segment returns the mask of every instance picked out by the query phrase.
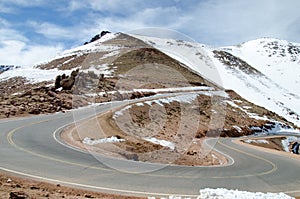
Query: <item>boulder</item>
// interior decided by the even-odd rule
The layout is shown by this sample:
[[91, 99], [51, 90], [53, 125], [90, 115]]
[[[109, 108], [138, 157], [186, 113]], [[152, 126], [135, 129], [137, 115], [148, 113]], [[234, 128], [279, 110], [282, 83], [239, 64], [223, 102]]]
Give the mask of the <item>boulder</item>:
[[10, 196], [9, 199], [25, 199], [29, 198], [29, 196], [23, 192], [10, 192]]

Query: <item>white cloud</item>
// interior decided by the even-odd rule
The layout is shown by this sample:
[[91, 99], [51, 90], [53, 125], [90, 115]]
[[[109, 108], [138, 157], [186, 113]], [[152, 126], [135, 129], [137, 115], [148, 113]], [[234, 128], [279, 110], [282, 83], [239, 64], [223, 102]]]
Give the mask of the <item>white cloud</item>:
[[[221, 0], [207, 0], [199, 1], [195, 0], [187, 1], [146, 1], [133, 0], [129, 1], [119, 0], [88, 0], [84, 1], [76, 0], [71, 0], [67, 2], [63, 1], [58, 1], [60, 6], [50, 6], [57, 12], [65, 16], [65, 20], [69, 22], [82, 16], [76, 23], [72, 22], [67, 26], [61, 24], [57, 18], [53, 22], [50, 17], [47, 22], [40, 19], [28, 18], [29, 22], [16, 27], [4, 18], [0, 18], [0, 47], [1, 53], [0, 62], [11, 63], [13, 56], [22, 57], [22, 59], [17, 58], [16, 61], [26, 64], [31, 64], [37, 61], [38, 56], [34, 56], [33, 53], [45, 52], [45, 58], [49, 57], [62, 49], [62, 45], [52, 44], [58, 42], [67, 43], [73, 45], [80, 45], [102, 30], [109, 30], [113, 32], [127, 32], [132, 30], [150, 27], [156, 27], [174, 29], [187, 35], [199, 42], [214, 45], [232, 45], [260, 37], [274, 37], [287, 40], [300, 42], [300, 15], [298, 11], [300, 4], [300, 0], [291, 0], [287, 1], [277, 0], [254, 0], [250, 1], [230, 0], [225, 1]], [[13, 11], [10, 9], [32, 6], [43, 6], [47, 8], [47, 1], [37, 0], [30, 1], [24, 0], [11, 0], [13, 1], [0, 0], [0, 6], [1, 12], [7, 11]], [[24, 31], [38, 33], [44, 36], [48, 43], [53, 43], [48, 46], [36, 46], [31, 43], [33, 34], [23, 35], [23, 27]], [[5, 52], [12, 52], [12, 56]], [[45, 50], [49, 47], [49, 51]]]
[[[0, 17], [0, 25], [2, 28], [7, 27], [9, 26], [9, 22], [6, 20]], [[1, 8], [1, 7], [0, 6], [0, 8]]]
[[0, 64], [8, 65], [12, 65], [31, 66], [48, 60], [56, 55], [63, 50], [62, 45], [51, 45], [47, 46], [32, 44], [30, 40], [26, 37], [19, 31], [11, 28], [11, 25], [5, 20], [0, 19], [0, 23], [3, 28], [0, 31]]
[[254, 0], [250, 1], [230, 0], [226, 1], [220, 0], [213, 0], [199, 3], [189, 15], [194, 16], [188, 23], [183, 25], [181, 29], [187, 29], [187, 32], [191, 33], [194, 31], [198, 41], [202, 39], [210, 43], [231, 44], [235, 44], [239, 42], [255, 39], [259, 37], [276, 37], [284, 39], [297, 40], [299, 41], [299, 33], [295, 28], [299, 26], [291, 27], [291, 24], [295, 23], [300, 17], [298, 10], [300, 6], [300, 1], [294, 0], [287, 1], [275, 0]]
[[31, 21], [27, 24], [36, 30], [36, 32], [41, 34], [48, 38], [53, 39], [75, 39], [78, 32], [76, 32], [72, 31], [72, 27], [71, 29], [66, 27], [64, 27], [57, 25], [51, 23], [45, 22], [40, 23], [35, 21]]
[[0, 0], [0, 4], [8, 6], [12, 6], [14, 5], [27, 7], [30, 6], [35, 6], [45, 4], [45, 1], [41, 0], [29, 0], [31, 1], [25, 0], [8, 0], [10, 1], [4, 0]]
[[[111, 15], [104, 17], [100, 16], [96, 13], [91, 13], [85, 16], [84, 20], [72, 27], [63, 27], [64, 29], [68, 29], [68, 32], [74, 32], [75, 29], [77, 33], [77, 37], [81, 34], [81, 35], [88, 36], [98, 33], [102, 30], [109, 30], [115, 32], [126, 32], [131, 31], [137, 29], [148, 27], [156, 27], [175, 28], [185, 23], [189, 18], [189, 16], [182, 15], [176, 7], [172, 6], [170, 7], [158, 7], [142, 9], [135, 12], [129, 13], [125, 16]], [[43, 31], [45, 32], [45, 27], [43, 27]], [[40, 28], [42, 26], [36, 26]], [[84, 39], [88, 39], [86, 36]], [[176, 18], [173, 17], [176, 16]]]
[[[93, 16], [87, 17], [89, 21], [94, 27], [90, 26], [86, 26], [87, 29], [103, 28], [115, 31], [127, 31], [138, 28], [153, 27], [161, 27], [173, 29], [185, 33], [199, 42], [218, 45], [227, 45], [234, 44], [261, 37], [273, 37], [300, 42], [299, 34], [300, 30], [299, 26], [300, 16], [298, 9], [300, 6], [300, 1], [296, 0], [283, 1], [281, 0], [255, 0], [251, 1], [229, 0], [225, 1], [221, 0], [214, 0], [182, 2], [170, 1], [153, 1], [147, 4], [144, 2], [134, 0], [130, 1], [113, 0], [109, 1], [93, 0], [88, 0], [83, 3], [77, 0], [73, 0], [68, 4], [71, 11], [78, 9], [87, 9], [97, 11]], [[104, 17], [102, 12], [109, 12]]]
[[8, 13], [12, 14], [16, 13], [17, 7], [25, 7], [36, 6], [40, 6], [46, 3], [46, 1], [40, 0], [29, 0], [31, 1], [23, 0], [0, 0], [0, 13]]
[[8, 65], [12, 65], [31, 66], [47, 61], [57, 55], [63, 49], [61, 45], [53, 46], [51, 46], [31, 45], [21, 41], [13, 40], [6, 40], [8, 41], [1, 42], [0, 53], [0, 64]]
[[21, 34], [16, 30], [8, 28], [2, 28], [4, 29], [0, 29], [0, 41], [13, 40], [23, 41], [24, 42], [29, 40]]
[[83, 1], [79, 0], [70, 0], [67, 9], [69, 9], [69, 11], [75, 11], [81, 9], [88, 9], [96, 11], [108, 11], [111, 13], [128, 13], [133, 11], [137, 11], [144, 4], [142, 1], [136, 0], [125, 1], [123, 0], [108, 0], [110, 1], [104, 0], [87, 0]]

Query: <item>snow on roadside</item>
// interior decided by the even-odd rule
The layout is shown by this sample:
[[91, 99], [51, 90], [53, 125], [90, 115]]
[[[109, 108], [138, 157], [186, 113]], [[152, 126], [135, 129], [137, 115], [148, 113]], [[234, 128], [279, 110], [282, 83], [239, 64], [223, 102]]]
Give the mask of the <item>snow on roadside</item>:
[[174, 102], [174, 101], [182, 103], [190, 103], [194, 101], [197, 97], [200, 94], [196, 93], [191, 94], [181, 95], [180, 95], [172, 97], [159, 99], [150, 101], [146, 101], [145, 103], [151, 106], [153, 104], [151, 103], [156, 103], [163, 106], [163, 103], [168, 104]]
[[130, 105], [128, 106], [127, 106], [124, 108], [118, 111], [114, 112], [113, 117], [112, 118], [116, 120], [118, 117], [123, 115], [125, 111], [130, 109], [132, 106]]
[[[197, 199], [296, 199], [293, 197], [289, 196], [286, 194], [281, 192], [279, 193], [272, 193], [268, 192], [268, 193], [257, 192], [253, 192], [234, 190], [229, 190], [224, 188], [210, 189], [212, 188], [208, 188], [200, 190], [200, 193]], [[162, 197], [159, 199], [190, 199], [190, 197], [172, 196], [168, 196], [170, 197]], [[148, 199], [158, 199], [155, 197], [148, 197]]]
[[93, 145], [107, 143], [114, 143], [123, 142], [127, 140], [116, 138], [118, 137], [113, 136], [109, 138], [95, 139], [97, 140], [87, 137], [85, 137], [82, 142], [83, 143], [89, 145]]
[[264, 125], [266, 126], [260, 127], [254, 126], [250, 127], [250, 129], [256, 132], [258, 132], [257, 134], [263, 135], [261, 134], [268, 135], [284, 135], [299, 134], [300, 136], [300, 130], [292, 128], [292, 127], [287, 126], [284, 124], [280, 122], [272, 120], [268, 120], [272, 123], [268, 123]]
[[256, 140], [248, 139], [243, 141], [246, 143], [250, 143], [249, 144], [253, 143], [262, 144], [268, 144], [270, 143], [266, 140]]
[[[203, 91], [205, 92], [186, 93], [181, 93], [176, 96], [169, 97], [152, 100], [150, 100], [143, 102], [136, 103], [135, 105], [140, 106], [142, 106], [146, 104], [150, 106], [152, 106], [152, 104], [157, 104], [161, 106], [164, 106], [164, 104], [168, 104], [173, 102], [186, 103], [190, 104], [191, 103], [195, 100], [196, 100], [199, 95], [202, 94], [210, 96], [215, 94], [221, 96], [226, 97], [226, 93], [220, 92], [221, 93], [216, 92], [210, 93], [209, 91], [207, 92]], [[124, 112], [133, 107], [131, 106], [133, 105], [129, 105], [118, 111], [114, 112], [113, 117], [113, 119], [117, 119], [120, 116], [124, 114]]]
[[275, 122], [275, 124], [273, 128], [269, 130], [267, 130], [267, 134], [282, 134], [280, 135], [285, 134], [299, 134], [300, 136], [300, 130], [291, 128], [288, 127], [279, 122]]
[[162, 103], [164, 103], [168, 104], [173, 102], [186, 103], [190, 104], [191, 103], [195, 100], [196, 100], [199, 95], [214, 96], [219, 96], [227, 98], [228, 97], [226, 93], [221, 91], [220, 92], [216, 91], [212, 92], [206, 91], [198, 91], [200, 92], [188, 93], [179, 93], [178, 95], [171, 97], [163, 98], [155, 100], [147, 101], [145, 103], [151, 106], [153, 104], [151, 103], [156, 103], [162, 105]]
[[158, 92], [156, 93], [163, 92], [172, 92], [189, 91], [200, 91], [204, 90], [209, 91], [213, 91], [214, 89], [215, 88], [204, 86], [191, 87], [193, 86], [189, 87], [179, 87], [167, 88], [151, 89], [133, 89], [133, 91], [138, 92]]
[[290, 136], [285, 139], [281, 141], [284, 151], [289, 152], [290, 152], [289, 148], [292, 142], [300, 142], [300, 138], [298, 138], [294, 136]]
[[198, 199], [232, 199], [236, 198], [241, 199], [295, 199], [283, 193], [269, 193], [255, 192], [251, 192], [235, 190], [230, 190], [222, 188], [214, 189], [207, 188], [205, 189], [200, 190], [200, 197], [199, 195]]
[[171, 142], [164, 140], [160, 140], [156, 138], [152, 138], [154, 137], [150, 138], [144, 138], [144, 140], [145, 140], [152, 143], [160, 145], [166, 147], [170, 148], [172, 150], [176, 149], [175, 148], [175, 144]]

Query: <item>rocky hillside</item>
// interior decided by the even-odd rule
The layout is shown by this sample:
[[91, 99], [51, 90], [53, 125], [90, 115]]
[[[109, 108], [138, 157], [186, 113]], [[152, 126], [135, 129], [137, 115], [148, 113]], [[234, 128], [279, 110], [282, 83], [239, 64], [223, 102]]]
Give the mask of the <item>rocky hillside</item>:
[[[299, 125], [299, 115], [300, 111], [297, 106], [300, 99], [297, 92], [291, 92], [259, 67], [255, 67], [241, 56], [237, 56], [232, 52], [237, 52], [236, 48], [242, 49], [242, 46], [236, 47], [215, 49], [202, 44], [187, 42], [182, 40], [162, 39], [119, 33], [113, 34], [108, 32], [92, 40], [84, 45], [64, 52], [48, 62], [31, 68], [22, 68], [6, 71], [0, 75], [2, 95], [0, 95], [1, 101], [0, 117], [7, 117], [30, 114], [51, 113], [58, 111], [62, 111], [94, 103], [116, 100], [133, 99], [158, 94], [191, 91], [218, 91], [231, 90], [228, 95], [230, 100], [234, 100], [235, 96], [240, 96], [238, 100], [241, 104], [248, 103], [264, 108], [263, 114], [267, 116], [273, 115], [268, 121], [279, 122], [287, 126]], [[297, 46], [288, 44], [285, 51], [289, 56], [288, 60], [298, 65], [298, 55]], [[232, 136], [232, 133], [226, 133], [225, 128], [233, 133], [232, 126], [239, 126], [242, 119], [235, 118], [231, 120], [227, 118], [225, 124], [224, 135]], [[240, 106], [235, 112], [235, 106], [226, 110], [232, 115], [246, 109]], [[262, 48], [268, 47], [276, 50], [286, 48], [281, 46], [269, 45], [264, 44]], [[250, 124], [245, 125], [249, 128]], [[254, 132], [250, 131], [246, 134]]]
[[151, 90], [135, 91], [135, 89], [161, 89], [183, 87], [207, 87], [218, 89], [218, 87], [199, 75], [191, 71], [184, 65], [138, 39], [121, 33], [113, 34], [107, 33], [99, 38], [80, 47], [66, 51], [49, 62], [30, 68], [19, 68], [11, 71], [7, 71], [0, 75], [1, 84], [0, 88], [2, 92], [1, 99], [1, 108], [0, 117], [7, 117], [30, 114], [50, 113], [67, 110], [92, 103], [106, 102], [112, 100], [119, 100], [139, 98], [155, 94]]
[[158, 38], [133, 35], [167, 54], [175, 59], [179, 60], [191, 69], [205, 77], [209, 80], [227, 89], [233, 90], [247, 100], [253, 103], [263, 107], [276, 113], [293, 123], [300, 126], [300, 93], [298, 81], [300, 72], [300, 63], [299, 44], [273, 39], [260, 39], [252, 41], [236, 46], [216, 48], [197, 43], [171, 39], [164, 39]]

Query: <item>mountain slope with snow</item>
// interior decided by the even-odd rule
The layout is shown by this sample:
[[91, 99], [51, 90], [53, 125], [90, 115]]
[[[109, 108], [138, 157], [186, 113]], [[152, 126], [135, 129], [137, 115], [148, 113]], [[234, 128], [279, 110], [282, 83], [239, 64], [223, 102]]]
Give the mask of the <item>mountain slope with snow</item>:
[[286, 89], [291, 93], [299, 95], [300, 91], [300, 44], [296, 43], [292, 43], [284, 40], [273, 39], [269, 38], [259, 39], [247, 42], [240, 45], [236, 46], [223, 47], [222, 49], [232, 54], [233, 55], [242, 59], [271, 79]]
[[[274, 112], [300, 127], [300, 84], [298, 80], [300, 76], [300, 45], [281, 40], [269, 39], [260, 39], [248, 42], [238, 46], [215, 48], [202, 44], [194, 42], [189, 42], [181, 40], [167, 39], [137, 35], [118, 33], [114, 34], [108, 33], [98, 40], [76, 48], [65, 51], [47, 63], [33, 67], [22, 67], [12, 70], [3, 72], [0, 76], [0, 80], [6, 80], [13, 77], [21, 76], [33, 83], [44, 81], [54, 81], [56, 75], [64, 73], [67, 75], [75, 68], [79, 68], [82, 72], [92, 72], [98, 75], [103, 74], [107, 77], [121, 77], [123, 72], [129, 71], [139, 64], [142, 64], [141, 59], [149, 59], [148, 62], [151, 63], [151, 59], [159, 59], [164, 63], [168, 63], [177, 67], [189, 70], [199, 75], [195, 80], [202, 82], [206, 85], [218, 85], [226, 89], [232, 89], [240, 95], [251, 102]], [[152, 46], [157, 49], [179, 62], [177, 63], [162, 55], [157, 50], [151, 50]], [[185, 82], [190, 82], [195, 77], [190, 75], [185, 77]]]
[[[284, 79], [276, 78], [277, 72], [272, 73], [262, 69], [259, 67], [254, 67], [250, 61], [248, 64], [247, 59], [244, 60], [230, 53], [231, 52], [227, 47], [225, 52], [223, 48], [213, 48], [202, 44], [171, 39], [162, 39], [137, 35], [134, 36], [142, 40], [183, 63], [193, 70], [212, 81], [217, 83], [227, 89], [231, 89], [235, 91], [243, 97], [253, 103], [266, 108], [277, 113], [298, 126], [300, 126], [299, 116], [300, 112], [300, 95], [297, 89], [288, 89], [290, 88], [297, 87], [297, 82], [295, 80], [289, 80], [290, 82], [285, 84]], [[280, 61], [281, 59], [277, 57], [276, 59], [279, 63], [284, 62], [285, 64], [292, 63], [287, 70], [285, 65], [277, 65], [275, 70], [280, 68], [285, 78], [293, 79], [295, 76], [300, 75], [300, 71], [294, 70], [295, 74], [291, 75], [291, 69], [292, 67], [296, 68], [300, 59], [299, 54], [295, 53], [292, 55], [286, 56]], [[254, 55], [250, 60], [254, 60], [264, 66], [266, 62], [261, 60], [268, 59], [268, 56], [262, 55], [256, 59], [254, 50], [261, 52], [265, 50], [262, 48], [252, 48], [244, 52], [240, 47], [240, 54]], [[292, 52], [297, 52], [294, 47], [297, 45], [287, 44], [289, 45], [281, 48], [290, 49], [294, 45]], [[288, 84], [291, 86], [287, 87]]]

